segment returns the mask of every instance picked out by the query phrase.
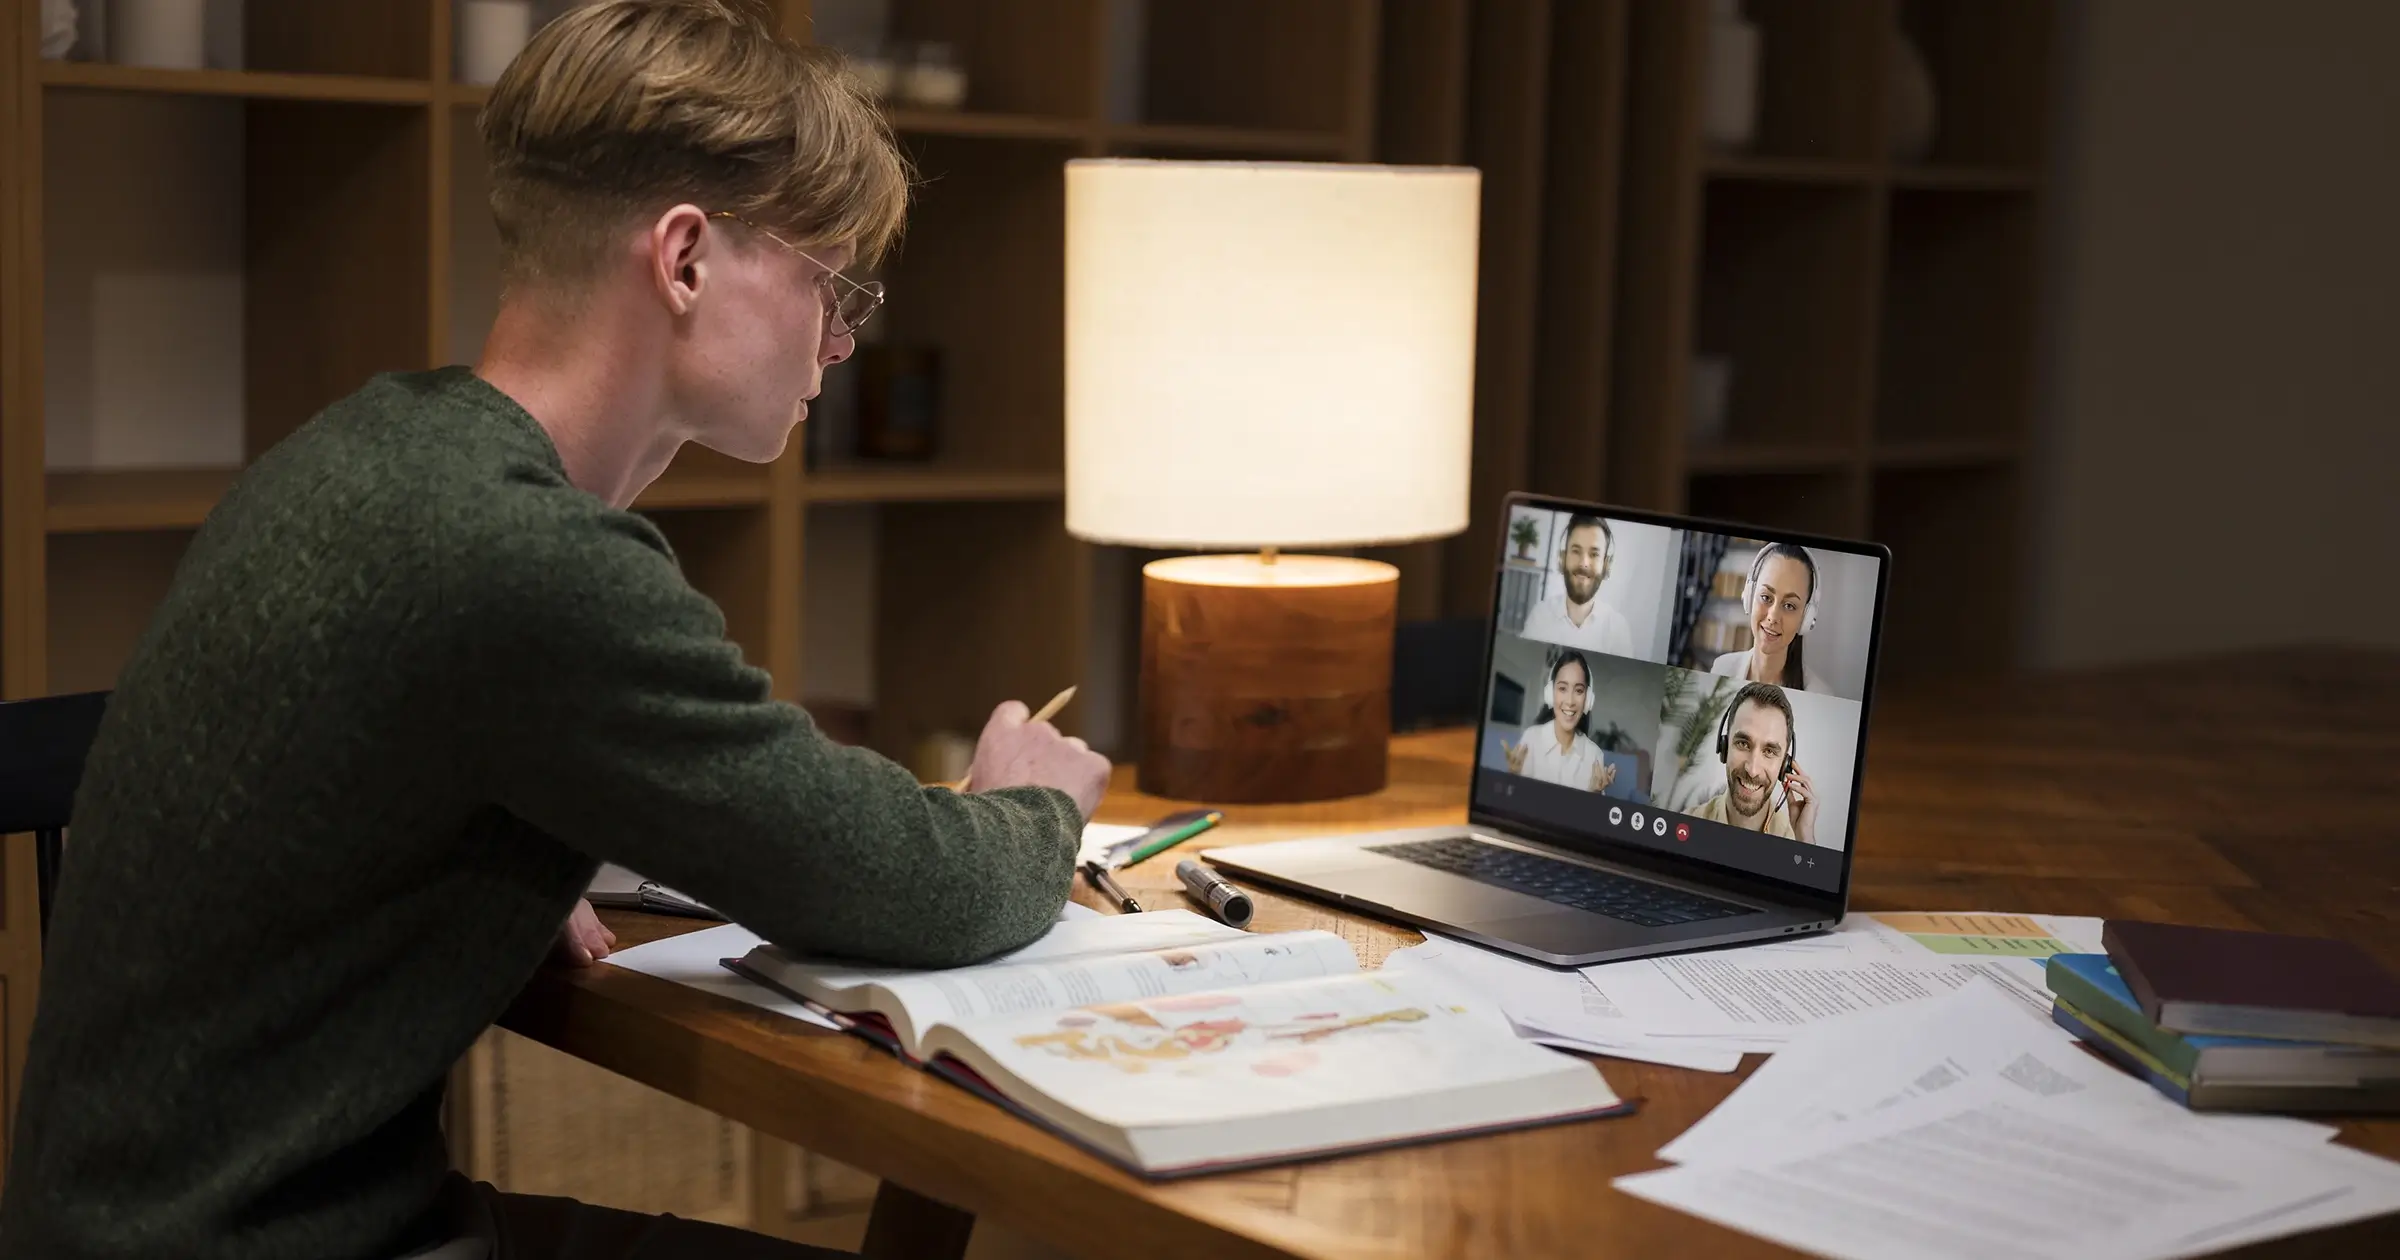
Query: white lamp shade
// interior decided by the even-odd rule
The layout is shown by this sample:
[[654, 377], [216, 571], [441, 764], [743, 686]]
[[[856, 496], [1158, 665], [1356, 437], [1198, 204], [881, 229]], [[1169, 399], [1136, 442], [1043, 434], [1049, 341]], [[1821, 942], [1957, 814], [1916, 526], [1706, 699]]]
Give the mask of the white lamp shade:
[[1068, 531], [1086, 540], [1163, 547], [1231, 548], [1329, 546], [1412, 540], [1459, 533], [1468, 521], [1480, 178], [1474, 169], [1283, 163], [1092, 160], [1068, 162], [1066, 192], [1066, 487]]

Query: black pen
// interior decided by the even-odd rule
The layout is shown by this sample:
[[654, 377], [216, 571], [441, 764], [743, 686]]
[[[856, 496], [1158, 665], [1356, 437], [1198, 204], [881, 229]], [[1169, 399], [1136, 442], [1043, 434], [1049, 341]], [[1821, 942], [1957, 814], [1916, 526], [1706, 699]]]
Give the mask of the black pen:
[[1104, 866], [1095, 861], [1086, 861], [1081, 868], [1086, 878], [1098, 892], [1117, 903], [1122, 913], [1132, 914], [1141, 912], [1141, 907], [1113, 878]]

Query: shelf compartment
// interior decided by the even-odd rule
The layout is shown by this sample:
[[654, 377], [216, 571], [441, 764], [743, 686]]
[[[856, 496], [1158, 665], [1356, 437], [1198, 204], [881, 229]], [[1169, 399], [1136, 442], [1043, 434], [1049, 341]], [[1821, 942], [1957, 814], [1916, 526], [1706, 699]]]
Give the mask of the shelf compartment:
[[[924, 504], [881, 513], [874, 566], [875, 615], [873, 747], [906, 761], [921, 739], [944, 730], [974, 737], [998, 702], [1030, 695], [1035, 705], [1068, 684], [1084, 681], [1090, 661], [1090, 549], [1067, 536], [1060, 502]], [[1081, 701], [1061, 714], [1057, 725], [1071, 734], [1081, 733], [1088, 716]], [[977, 611], [972, 625], [961, 622], [960, 608]]]
[[2024, 431], [2033, 365], [2036, 210], [2033, 199], [2020, 193], [1916, 190], [1894, 193], [1890, 204], [1875, 417], [1877, 439], [1898, 442], [1969, 439], [2013, 441]]
[[1353, 79], [1373, 57], [1374, 14], [1363, 0], [1320, 0], [1298, 4], [1285, 0], [1147, 0], [1141, 120], [1146, 123], [1363, 136], [1371, 125], [1371, 84]]
[[[41, 83], [120, 90], [322, 100], [430, 101], [433, 96], [432, 69], [433, 15], [426, 0], [243, 0], [237, 69], [184, 70], [116, 64], [105, 59], [94, 38], [101, 24], [87, 19], [71, 61], [41, 61], [35, 73]], [[212, 62], [226, 54], [211, 34], [207, 53]], [[86, 14], [101, 7], [97, 0], [82, 4]]]
[[1343, 133], [1184, 124], [1121, 124], [1103, 128], [1102, 138], [1111, 151], [1136, 156], [1216, 158], [1294, 158], [1339, 159], [1349, 155], [1350, 141]]
[[1879, 176], [1880, 168], [1871, 162], [1835, 160], [1810, 157], [1780, 157], [1718, 152], [1711, 152], [1704, 158], [1703, 170], [1711, 179], [1840, 187], [1872, 185]]
[[1977, 469], [1897, 470], [1876, 473], [1872, 481], [1869, 536], [1892, 548], [1895, 568], [1907, 576], [1891, 584], [1887, 602], [1881, 670], [1885, 678], [2002, 671], [2010, 665], [2019, 630], [2014, 616], [2019, 604], [2017, 470], [2004, 467]]
[[2039, 173], [2031, 168], [1926, 164], [1920, 165], [1900, 164], [1889, 168], [1889, 181], [1895, 189], [1986, 191], [2033, 191], [2041, 182]]
[[239, 473], [235, 468], [191, 468], [187, 469], [55, 470], [46, 475], [45, 525], [51, 535], [194, 529], [200, 525]]
[[686, 444], [661, 476], [641, 492], [632, 506], [638, 511], [748, 507], [766, 503], [769, 497], [769, 467], [735, 459], [693, 444]]
[[185, 531], [60, 535], [47, 540], [47, 675], [41, 695], [111, 689], [166, 594], [192, 535]]
[[315, 73], [167, 69], [96, 62], [41, 61], [38, 79], [47, 88], [352, 103], [423, 104], [433, 100], [434, 88], [429, 81]]
[[966, 108], [977, 111], [1069, 118], [1087, 117], [1097, 96], [1099, 0], [1014, 0], [1002, 5], [984, 0], [896, 0], [891, 6], [887, 44], [903, 48], [927, 41], [949, 44], [969, 81]]
[[[239, 475], [237, 468], [190, 468], [182, 469], [59, 470], [46, 474], [46, 530], [53, 535], [196, 529]], [[635, 509], [654, 510], [743, 507], [766, 503], [769, 494], [767, 469], [688, 445], [667, 471], [635, 500]], [[1053, 476], [1053, 493], [1063, 479]]]
[[1877, 468], [1900, 469], [1926, 469], [1987, 467], [2011, 464], [2021, 456], [2018, 442], [2011, 438], [1948, 438], [1878, 441], [1875, 446], [1873, 460]]
[[1887, 17], [1882, 0], [1747, 0], [1744, 8], [1761, 33], [1757, 136], [1750, 152], [1760, 157], [1810, 158], [1870, 162], [1880, 157], [1881, 147], [1876, 130], [1880, 92], [1879, 75], [1861, 72], [1861, 67], [1881, 67]]
[[1725, 440], [1730, 444], [1853, 443], [1863, 430], [1871, 378], [1868, 344], [1873, 298], [1875, 195], [1868, 190], [1758, 183], [1714, 183], [1706, 189], [1702, 230], [1698, 316], [1694, 354], [1725, 354], [1733, 362]]
[[1899, 0], [1900, 26], [1924, 57], [1933, 80], [1938, 107], [1938, 129], [1928, 160], [1933, 164], [2035, 171], [2042, 165], [2047, 119], [2054, 4], [2041, 0]]
[[[892, 299], [866, 331], [866, 340], [896, 348], [934, 347], [941, 354], [936, 458], [944, 464], [983, 468], [1064, 468], [1064, 355], [1064, 188], [1058, 152], [1045, 146], [992, 144], [954, 137], [908, 136], [910, 155], [922, 177], [907, 234], [880, 271]], [[845, 458], [855, 447], [840, 439], [842, 406], [820, 408], [830, 426], [824, 435], [832, 459]], [[830, 374], [859, 373], [859, 363], [834, 366]], [[828, 394], [852, 385], [829, 381]]]
[[1856, 460], [1855, 447], [1839, 443], [1712, 443], [1691, 445], [1686, 454], [1686, 468], [1694, 474], [1731, 473], [1799, 473], [1837, 471], [1851, 466]]
[[1687, 512], [1691, 515], [1733, 524], [1835, 535], [1855, 535], [1864, 516], [1859, 499], [1859, 478], [1848, 470], [1815, 472], [1719, 473], [1694, 476], [1688, 485]]
[[931, 463], [836, 463], [809, 470], [803, 480], [803, 496], [809, 503], [836, 504], [869, 503], [953, 503], [1051, 500], [1063, 499], [1064, 475], [1062, 470], [981, 468]]
[[905, 134], [1023, 140], [1045, 142], [1081, 143], [1092, 135], [1093, 125], [1082, 118], [1041, 115], [950, 110], [895, 108], [886, 113], [893, 130]]

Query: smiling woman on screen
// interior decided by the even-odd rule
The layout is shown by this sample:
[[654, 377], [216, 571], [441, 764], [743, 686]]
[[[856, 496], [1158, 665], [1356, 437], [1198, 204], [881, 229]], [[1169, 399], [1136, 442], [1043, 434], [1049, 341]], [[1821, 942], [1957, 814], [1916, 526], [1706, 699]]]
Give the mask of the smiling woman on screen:
[[1615, 768], [1607, 764], [1585, 727], [1591, 701], [1591, 671], [1585, 655], [1571, 649], [1553, 650], [1550, 668], [1550, 703], [1548, 711], [1524, 732], [1519, 742], [1505, 749], [1509, 772], [1577, 789], [1601, 793], [1614, 782]]
[[1805, 637], [1815, 624], [1819, 602], [1819, 569], [1807, 549], [1787, 543], [1770, 543], [1758, 550], [1742, 600], [1753, 636], [1753, 647], [1719, 656], [1712, 666], [1711, 674], [1814, 692], [1827, 690], [1823, 678], [1804, 664]]

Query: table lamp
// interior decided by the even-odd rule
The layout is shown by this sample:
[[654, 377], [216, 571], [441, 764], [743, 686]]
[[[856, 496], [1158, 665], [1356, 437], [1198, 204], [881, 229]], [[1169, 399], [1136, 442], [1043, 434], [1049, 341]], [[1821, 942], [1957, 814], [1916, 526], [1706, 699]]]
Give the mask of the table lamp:
[[1239, 551], [1165, 558], [1143, 568], [1140, 789], [1169, 798], [1224, 803], [1320, 800], [1375, 791], [1385, 785], [1398, 570], [1387, 564], [1342, 556], [1282, 554], [1289, 548], [1334, 549], [1456, 535], [1468, 523], [1480, 174], [1471, 168], [1109, 159], [1069, 161], [1066, 176], [1066, 511], [1068, 532], [1085, 540], [1162, 549]]

